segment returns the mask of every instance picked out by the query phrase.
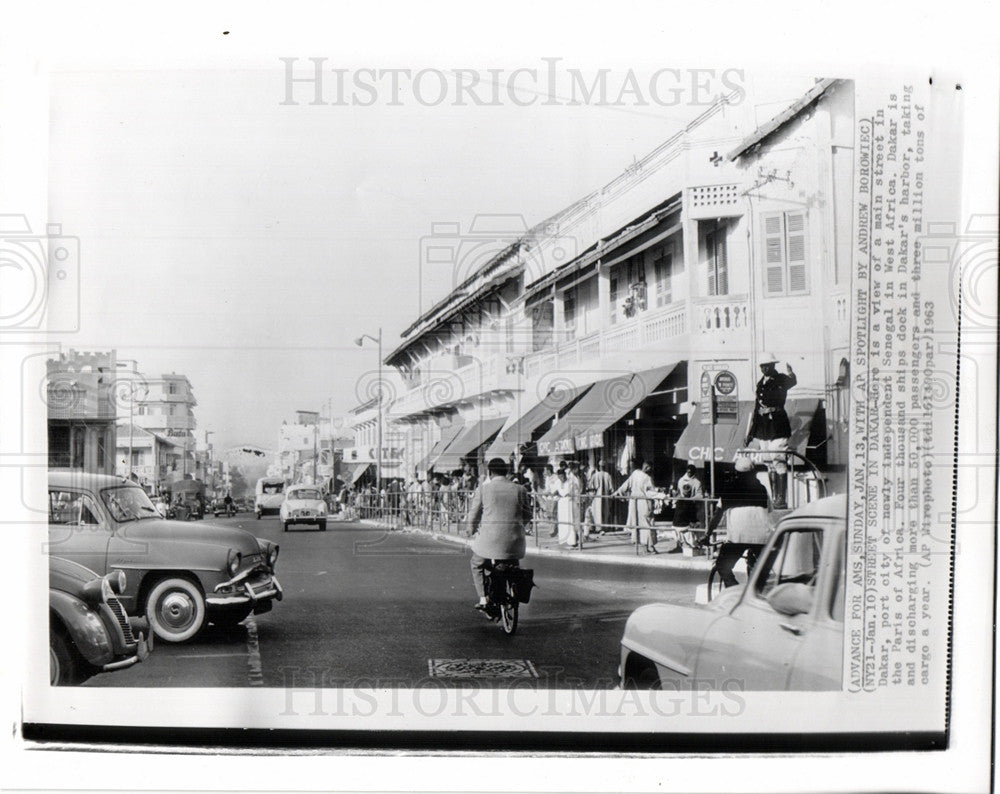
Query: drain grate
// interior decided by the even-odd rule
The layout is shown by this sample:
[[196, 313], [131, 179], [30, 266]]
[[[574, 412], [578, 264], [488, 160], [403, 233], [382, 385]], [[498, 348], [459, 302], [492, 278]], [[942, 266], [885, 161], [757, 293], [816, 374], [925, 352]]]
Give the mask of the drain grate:
[[430, 677], [443, 678], [538, 678], [538, 674], [534, 666], [529, 660], [519, 659], [428, 659], [428, 669]]

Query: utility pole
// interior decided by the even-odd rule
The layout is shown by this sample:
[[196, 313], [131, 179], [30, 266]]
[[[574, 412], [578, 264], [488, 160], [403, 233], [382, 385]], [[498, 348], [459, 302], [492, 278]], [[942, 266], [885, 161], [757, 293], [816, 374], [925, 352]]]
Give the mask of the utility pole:
[[383, 393], [382, 370], [382, 330], [380, 326], [377, 338], [367, 334], [363, 334], [355, 340], [355, 344], [361, 348], [366, 338], [376, 343], [378, 351], [378, 393], [377, 397], [378, 413], [377, 439], [378, 443], [377, 452], [376, 494], [379, 499], [381, 492], [382, 464], [383, 428]]

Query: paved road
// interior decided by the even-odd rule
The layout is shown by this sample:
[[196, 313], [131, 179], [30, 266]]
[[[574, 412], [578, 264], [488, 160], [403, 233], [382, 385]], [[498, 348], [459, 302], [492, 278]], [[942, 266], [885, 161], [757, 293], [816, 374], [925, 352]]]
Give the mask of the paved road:
[[636, 606], [653, 601], [692, 603], [695, 585], [704, 580], [704, 572], [597, 563], [551, 556], [529, 557], [523, 564], [534, 568], [537, 587], [529, 605], [523, 605], [518, 630], [512, 638], [472, 608], [475, 601], [466, 548], [416, 532], [390, 532], [360, 524], [331, 522], [325, 534], [306, 527], [283, 534], [277, 520], [240, 516], [219, 522], [238, 526], [282, 544], [277, 570], [286, 598], [271, 611], [225, 632], [210, 627], [192, 642], [175, 646], [159, 643], [149, 661], [125, 671], [94, 677], [89, 686], [313, 686], [319, 675], [323, 686], [412, 686], [432, 675], [444, 684], [493, 686], [511, 682], [510, 676], [526, 677], [519, 685], [561, 688], [576, 685], [599, 688], [614, 685], [619, 643], [626, 618]]

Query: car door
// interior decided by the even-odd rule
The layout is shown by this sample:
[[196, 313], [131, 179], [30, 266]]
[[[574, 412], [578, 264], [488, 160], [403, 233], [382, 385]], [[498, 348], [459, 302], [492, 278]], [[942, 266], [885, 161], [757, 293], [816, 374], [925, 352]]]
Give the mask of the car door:
[[102, 575], [107, 572], [107, 555], [112, 529], [89, 493], [71, 488], [54, 487], [49, 490], [48, 554], [65, 558], [78, 563]]
[[[720, 685], [727, 680], [737, 680], [746, 690], [783, 690], [788, 688], [794, 663], [804, 641], [810, 634], [823, 547], [823, 528], [806, 524], [781, 529], [758, 563], [740, 601], [729, 613], [713, 623], [706, 632], [695, 667], [695, 677], [715, 681]], [[793, 615], [777, 610], [770, 600], [781, 585], [786, 593], [795, 584], [797, 599], [809, 606], [808, 611]]]

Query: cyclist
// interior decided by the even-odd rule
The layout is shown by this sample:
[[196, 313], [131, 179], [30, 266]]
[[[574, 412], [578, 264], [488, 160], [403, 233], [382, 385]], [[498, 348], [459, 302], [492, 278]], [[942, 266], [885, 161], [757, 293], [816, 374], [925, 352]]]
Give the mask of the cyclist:
[[746, 553], [748, 574], [752, 569], [759, 555], [773, 530], [768, 509], [768, 491], [757, 478], [750, 458], [742, 454], [735, 462], [736, 474], [733, 481], [720, 496], [722, 509], [716, 513], [705, 535], [700, 542], [706, 544], [711, 534], [720, 523], [722, 515], [726, 514], [727, 540], [721, 545], [715, 568], [726, 588], [734, 586], [739, 583], [733, 573], [734, 564]]
[[493, 563], [501, 561], [516, 561], [524, 558], [526, 550], [525, 524], [531, 521], [532, 511], [530, 497], [524, 487], [507, 479], [508, 465], [502, 458], [492, 458], [487, 465], [488, 478], [475, 490], [468, 514], [468, 532], [474, 536], [471, 544], [472, 552], [470, 563], [475, 588], [479, 599], [474, 607], [486, 613], [490, 600], [486, 594], [484, 573]]

